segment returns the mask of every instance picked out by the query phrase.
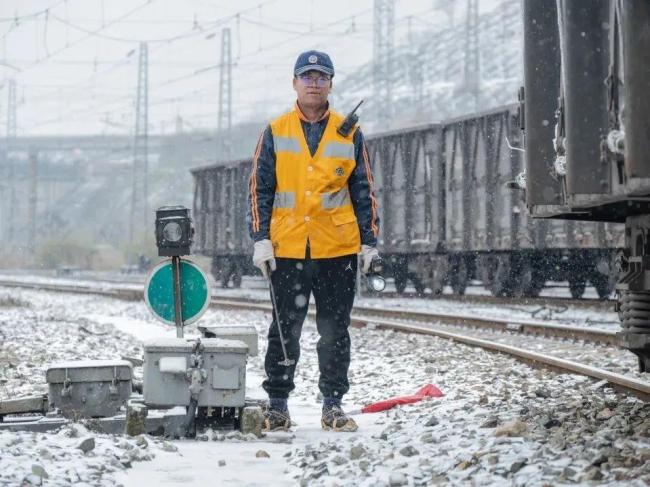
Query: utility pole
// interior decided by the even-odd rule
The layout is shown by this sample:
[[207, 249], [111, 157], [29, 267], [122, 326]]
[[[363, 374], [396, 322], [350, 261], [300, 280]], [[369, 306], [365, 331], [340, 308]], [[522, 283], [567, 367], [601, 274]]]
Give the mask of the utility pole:
[[374, 0], [374, 10], [373, 83], [373, 89], [375, 113], [375, 123], [389, 123], [392, 119], [393, 114], [392, 97], [393, 58], [394, 40], [394, 22], [395, 18], [394, 5], [394, 0]]
[[219, 88], [219, 99], [218, 118], [217, 135], [218, 139], [217, 158], [223, 160], [230, 160], [232, 156], [232, 141], [231, 136], [232, 114], [232, 61], [231, 32], [231, 28], [223, 28], [222, 33]]
[[15, 166], [9, 157], [12, 146], [17, 136], [17, 114], [16, 91], [16, 84], [15, 79], [10, 79], [8, 83], [7, 125], [5, 154], [5, 158], [8, 169], [9, 201], [7, 219], [7, 241], [11, 244], [15, 244], [16, 234], [16, 214], [17, 208], [16, 187], [17, 179]]
[[28, 239], [27, 246], [31, 255], [34, 256], [36, 251], [36, 235], [37, 223], [36, 219], [37, 211], [38, 177], [38, 151], [30, 147], [29, 152], [29, 186], [28, 209]]
[[136, 104], [136, 115], [133, 160], [132, 183], [132, 193], [129, 236], [129, 243], [133, 244], [135, 240], [135, 232], [138, 228], [142, 233], [143, 239], [148, 232], [145, 231], [149, 227], [148, 200], [148, 46], [146, 42], [141, 42], [139, 49], [139, 59]]
[[468, 102], [466, 107], [468, 111], [474, 112], [478, 110], [480, 90], [480, 71], [479, 48], [479, 10], [478, 6], [479, 0], [467, 0], [465, 39], [464, 68], [462, 90]]

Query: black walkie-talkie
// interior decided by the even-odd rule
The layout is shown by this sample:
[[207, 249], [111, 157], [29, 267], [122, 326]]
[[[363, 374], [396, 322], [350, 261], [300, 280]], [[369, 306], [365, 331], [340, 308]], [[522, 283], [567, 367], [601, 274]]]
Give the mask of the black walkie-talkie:
[[357, 105], [346, 117], [341, 125], [337, 129], [337, 133], [343, 137], [347, 137], [357, 122], [359, 118], [355, 113], [360, 106], [364, 102], [361, 100]]

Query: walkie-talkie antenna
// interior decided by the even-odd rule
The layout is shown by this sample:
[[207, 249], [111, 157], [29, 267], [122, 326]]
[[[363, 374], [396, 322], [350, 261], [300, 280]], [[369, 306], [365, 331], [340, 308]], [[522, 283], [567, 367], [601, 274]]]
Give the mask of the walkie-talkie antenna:
[[364, 101], [365, 100], [361, 100], [356, 106], [346, 117], [341, 125], [337, 129], [337, 133], [343, 137], [347, 137], [352, 129], [358, 121], [358, 117], [355, 113]]

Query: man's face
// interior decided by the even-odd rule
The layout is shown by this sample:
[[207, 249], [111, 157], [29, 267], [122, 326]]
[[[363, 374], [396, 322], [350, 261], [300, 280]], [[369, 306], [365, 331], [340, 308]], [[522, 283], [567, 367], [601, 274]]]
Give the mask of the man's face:
[[298, 101], [302, 106], [319, 107], [325, 104], [332, 87], [331, 76], [316, 70], [303, 73], [293, 79], [293, 86], [297, 94]]

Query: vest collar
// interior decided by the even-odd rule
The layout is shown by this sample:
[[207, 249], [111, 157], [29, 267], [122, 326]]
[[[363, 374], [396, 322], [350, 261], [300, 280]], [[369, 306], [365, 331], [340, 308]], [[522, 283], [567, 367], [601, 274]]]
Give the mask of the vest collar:
[[[294, 109], [298, 116], [301, 121], [304, 121], [310, 123], [316, 123], [314, 122], [310, 122], [301, 111], [297, 101], [296, 100], [294, 107]], [[328, 117], [330, 113], [329, 106], [329, 101], [327, 104], [327, 108], [326, 110], [319, 120], [315, 122], [319, 122], [323, 120], [327, 117]]]

